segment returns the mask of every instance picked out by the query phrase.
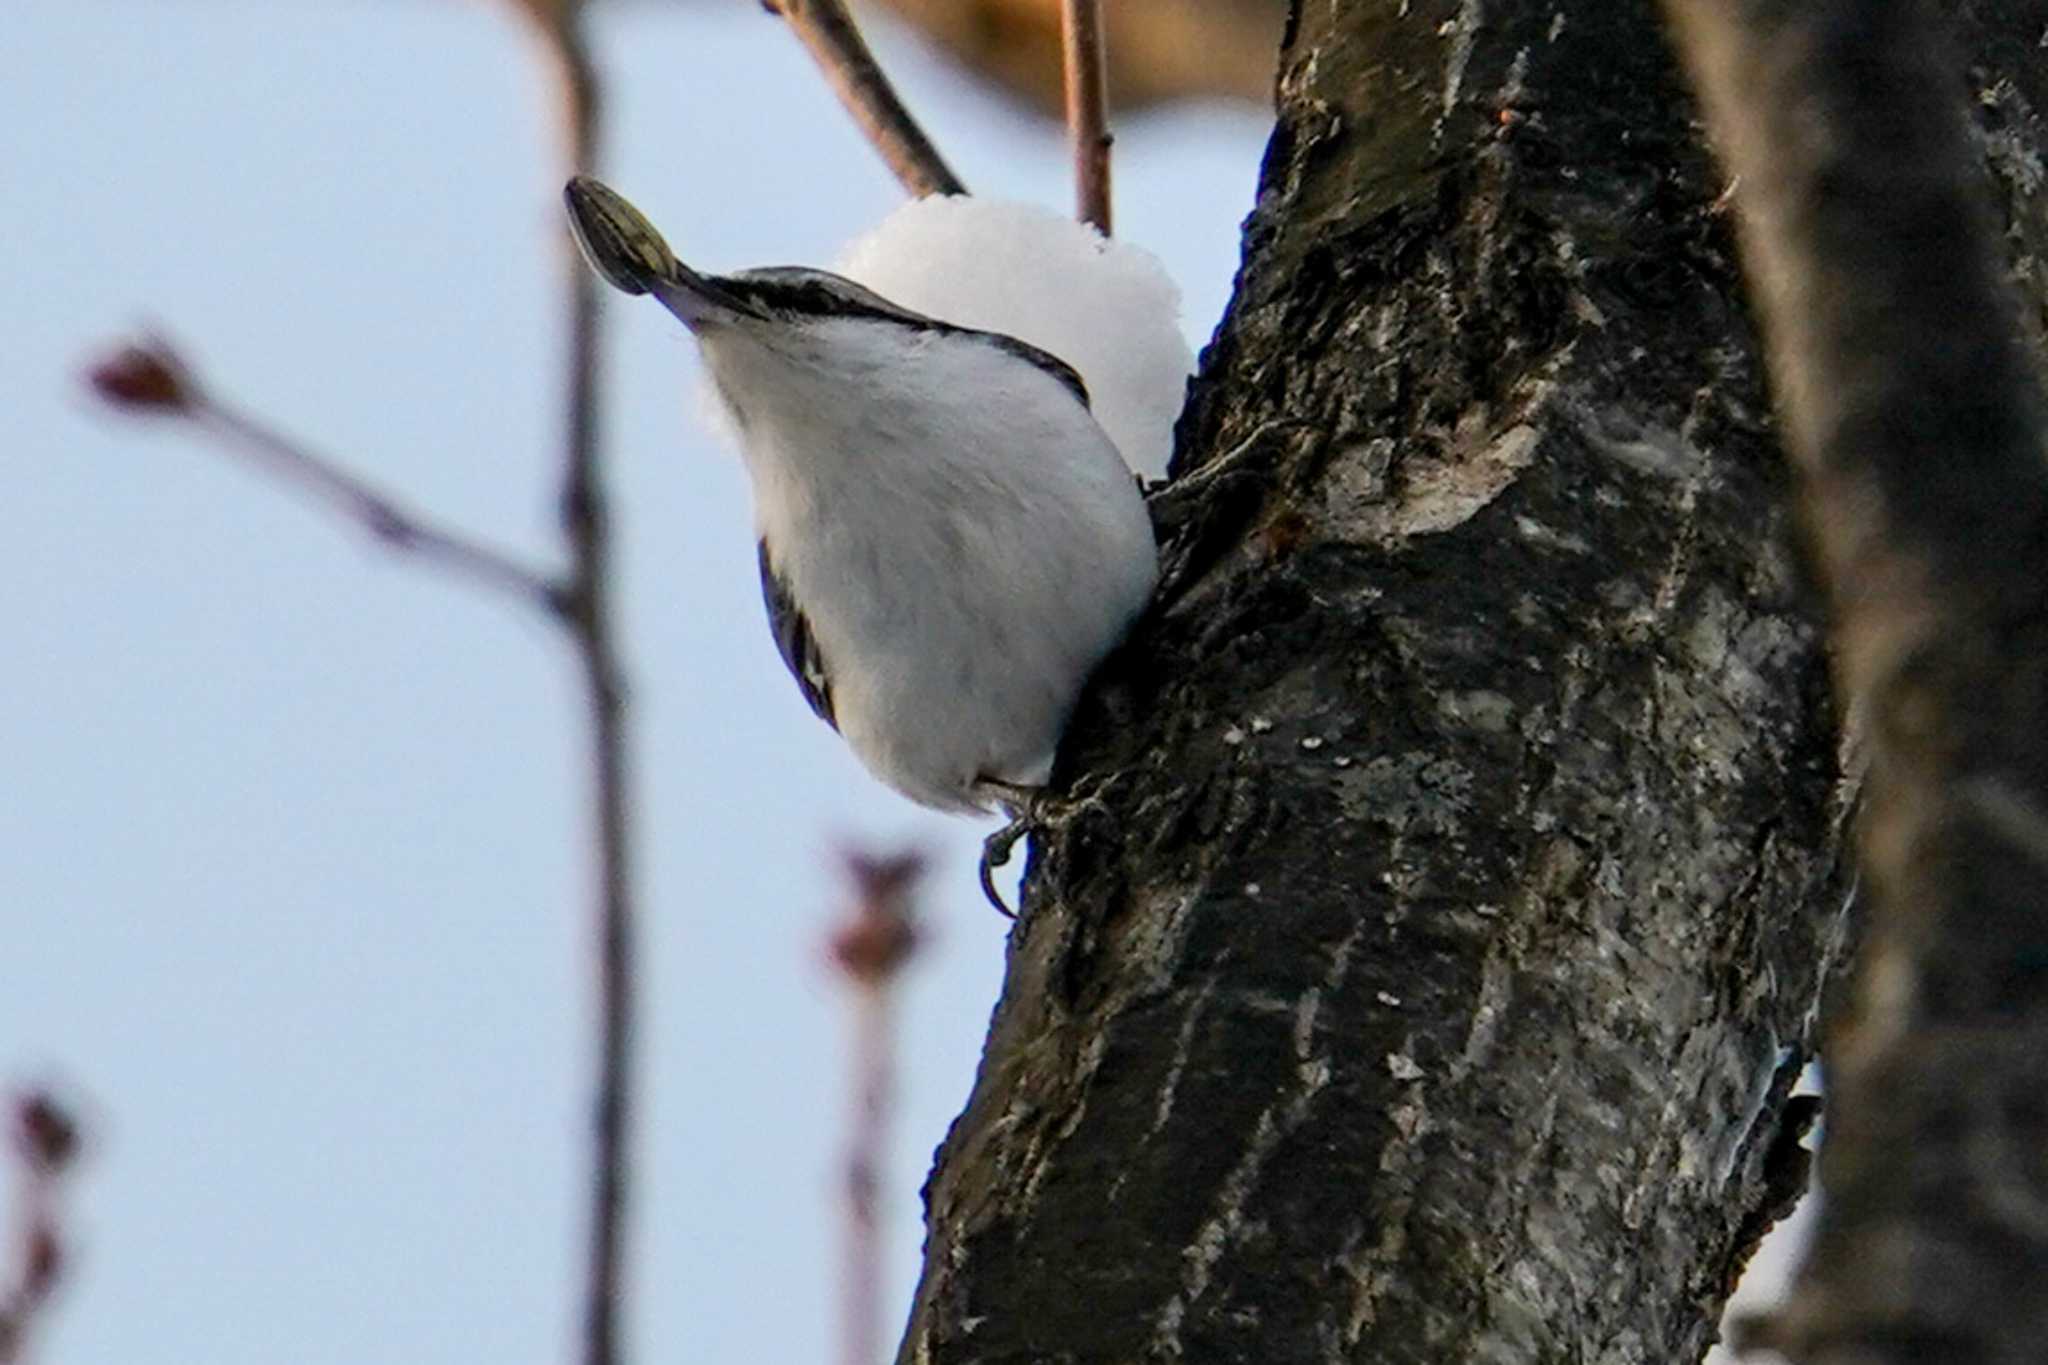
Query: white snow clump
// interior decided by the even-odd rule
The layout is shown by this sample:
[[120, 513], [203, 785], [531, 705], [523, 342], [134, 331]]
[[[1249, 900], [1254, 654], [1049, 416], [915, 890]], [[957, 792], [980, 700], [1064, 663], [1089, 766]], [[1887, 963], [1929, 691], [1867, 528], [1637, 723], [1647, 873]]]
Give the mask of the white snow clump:
[[1153, 254], [1037, 205], [965, 195], [912, 199], [846, 248], [835, 269], [900, 306], [961, 326], [1010, 335], [1059, 357], [1080, 373], [1088, 389], [1094, 414], [1133, 470], [1148, 479], [1163, 478], [1194, 357], [1179, 327], [1180, 292]]

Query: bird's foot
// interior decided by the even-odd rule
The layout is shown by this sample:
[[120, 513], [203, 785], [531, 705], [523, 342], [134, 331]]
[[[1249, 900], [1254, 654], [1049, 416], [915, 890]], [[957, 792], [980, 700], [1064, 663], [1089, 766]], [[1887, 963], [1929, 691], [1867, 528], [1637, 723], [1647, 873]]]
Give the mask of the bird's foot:
[[990, 904], [1005, 917], [1015, 919], [1018, 913], [1004, 902], [994, 880], [995, 870], [1007, 864], [1016, 845], [1029, 835], [1047, 833], [1067, 823], [1082, 809], [1099, 803], [1093, 790], [1058, 796], [1043, 788], [984, 778], [976, 784], [982, 792], [1000, 802], [1013, 818], [985, 839], [979, 870], [982, 889]]
[[1004, 917], [1016, 919], [1016, 912], [1005, 903], [994, 881], [995, 870], [1007, 864], [1016, 845], [1043, 825], [1047, 800], [1045, 789], [983, 777], [976, 785], [982, 793], [995, 799], [1010, 813], [1012, 819], [985, 839], [979, 869], [981, 886], [990, 904]]

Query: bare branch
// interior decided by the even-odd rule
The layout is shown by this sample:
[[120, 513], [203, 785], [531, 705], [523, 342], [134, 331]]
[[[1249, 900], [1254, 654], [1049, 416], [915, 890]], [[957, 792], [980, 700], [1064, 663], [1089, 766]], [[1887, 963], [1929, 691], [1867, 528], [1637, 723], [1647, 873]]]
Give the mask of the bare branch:
[[843, 105], [910, 195], [917, 197], [962, 194], [968, 192], [901, 101], [870, 51], [842, 0], [763, 0], [764, 7], [784, 18], [809, 51]]
[[1095, 225], [1106, 237], [1111, 231], [1112, 194], [1110, 156], [1113, 137], [1107, 129], [1107, 63], [1099, 0], [1062, 0], [1062, 39], [1066, 119], [1075, 167], [1077, 219]]
[[[634, 952], [635, 890], [632, 873], [628, 803], [630, 786], [623, 680], [614, 638], [610, 524], [600, 473], [599, 382], [602, 362], [596, 285], [564, 225], [560, 249], [568, 333], [565, 449], [559, 510], [572, 557], [566, 616], [575, 637], [585, 682], [592, 746], [595, 905], [594, 924], [598, 1025], [589, 1224], [584, 1273], [583, 1359], [586, 1365], [613, 1365], [618, 1358], [619, 1309], [625, 1298], [624, 1246], [629, 1184], [628, 1140], [633, 1098], [632, 1034], [637, 995]], [[583, 0], [523, 0], [556, 78], [564, 179], [594, 169], [599, 141], [600, 91], [585, 36]]]
[[842, 1278], [842, 1365], [876, 1365], [879, 1355], [881, 1245], [878, 1237], [880, 1174], [885, 1159], [894, 1088], [893, 987], [920, 941], [912, 902], [925, 860], [912, 851], [884, 858], [849, 852], [844, 861], [855, 895], [846, 919], [834, 929], [829, 944], [832, 961], [853, 989], [852, 1100], [846, 1163], [846, 1236]]
[[262, 421], [220, 400], [195, 380], [186, 364], [162, 340], [152, 339], [122, 348], [91, 368], [87, 377], [98, 394], [112, 405], [135, 411], [155, 411], [186, 418], [219, 439], [223, 448], [354, 524], [385, 547], [559, 615], [565, 606], [563, 586], [544, 574], [402, 505], [398, 500]]

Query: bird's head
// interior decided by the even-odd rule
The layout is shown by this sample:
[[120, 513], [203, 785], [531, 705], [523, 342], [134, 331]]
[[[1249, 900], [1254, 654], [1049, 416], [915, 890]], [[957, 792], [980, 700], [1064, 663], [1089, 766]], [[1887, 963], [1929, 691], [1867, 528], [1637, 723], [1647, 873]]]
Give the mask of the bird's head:
[[940, 333], [986, 347], [1050, 373], [1086, 406], [1087, 392], [1076, 371], [1055, 356], [1007, 335], [962, 328], [904, 308], [849, 279], [827, 271], [791, 266], [751, 269], [724, 276], [699, 273], [681, 262], [646, 216], [621, 195], [593, 177], [576, 176], [567, 183], [565, 197], [576, 240], [595, 271], [610, 284], [628, 294], [650, 294], [704, 341], [730, 328], [760, 339], [800, 332], [825, 333], [819, 324], [850, 320], [856, 327], [829, 329], [832, 336], [853, 337], [862, 351], [877, 350], [923, 335]]

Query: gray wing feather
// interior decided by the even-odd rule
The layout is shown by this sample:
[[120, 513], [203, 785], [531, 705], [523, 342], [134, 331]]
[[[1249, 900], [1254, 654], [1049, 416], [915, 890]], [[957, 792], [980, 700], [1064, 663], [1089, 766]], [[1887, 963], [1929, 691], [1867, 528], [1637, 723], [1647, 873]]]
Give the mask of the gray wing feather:
[[836, 729], [829, 678], [809, 625], [786, 585], [773, 568], [767, 544], [764, 540], [757, 542], [757, 555], [764, 601], [772, 634], [780, 655], [814, 713]]

